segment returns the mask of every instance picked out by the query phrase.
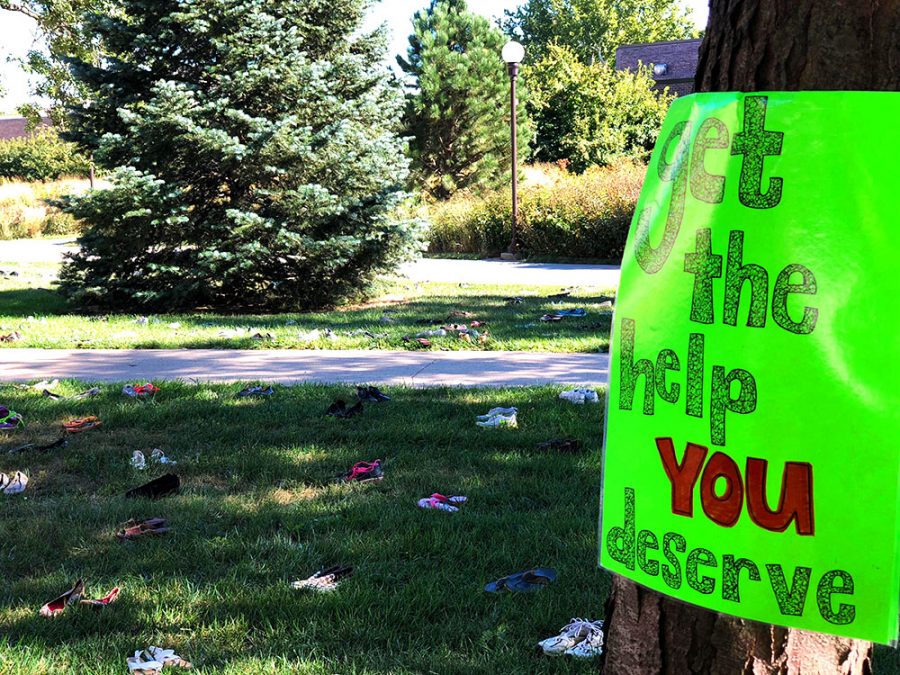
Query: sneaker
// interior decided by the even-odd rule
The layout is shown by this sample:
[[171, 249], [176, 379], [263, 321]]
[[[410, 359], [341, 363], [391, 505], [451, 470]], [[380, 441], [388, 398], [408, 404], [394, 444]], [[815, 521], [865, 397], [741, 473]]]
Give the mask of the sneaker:
[[517, 428], [517, 415], [514, 413], [508, 416], [500, 415], [496, 415], [486, 420], [476, 421], [477, 426], [487, 428]]
[[538, 643], [545, 654], [552, 655], [560, 655], [582, 642], [588, 635], [594, 626], [594, 623], [581, 619], [573, 618], [570, 623], [563, 627], [558, 635], [544, 640]]
[[595, 390], [583, 388], [581, 389], [574, 390], [584, 395], [584, 403], [594, 404], [599, 403], [599, 395]]
[[275, 392], [272, 386], [266, 387], [260, 386], [249, 386], [237, 393], [237, 397], [267, 396], [272, 396]]
[[25, 491], [29, 478], [18, 470], [14, 475], [3, 489], [3, 493], [7, 495], [12, 495], [19, 494]]
[[434, 497], [420, 499], [417, 503], [418, 507], [424, 509], [428, 509], [439, 510], [447, 512], [455, 512], [460, 511], [458, 507], [444, 501], [442, 501]]
[[562, 392], [559, 396], [560, 399], [565, 400], [571, 403], [579, 405], [583, 405], [586, 401], [586, 397], [583, 390], [579, 389], [575, 389]]
[[151, 451], [150, 459], [154, 462], [161, 464], [175, 465], [177, 462], [170, 459], [158, 448], [156, 448]]
[[372, 462], [359, 462], [353, 465], [350, 470], [336, 477], [338, 482], [365, 482], [382, 480], [384, 476], [380, 458]]
[[586, 659], [598, 657], [603, 654], [604, 636], [602, 628], [604, 622], [598, 621], [593, 623], [586, 637], [574, 647], [567, 649], [564, 654], [576, 658], [582, 658]]
[[517, 415], [518, 409], [515, 407], [504, 408], [500, 407], [490, 409], [487, 414], [478, 416], [477, 419], [481, 421], [486, 421], [498, 415], [508, 416]]
[[137, 470], [144, 470], [146, 467], [146, 459], [144, 455], [141, 451], [137, 450], [133, 452], [131, 460], [131, 466]]
[[23, 418], [17, 413], [4, 406], [0, 405], [0, 430], [9, 430], [24, 426]]
[[357, 386], [357, 396], [360, 401], [375, 403], [385, 402], [392, 399], [374, 386]]

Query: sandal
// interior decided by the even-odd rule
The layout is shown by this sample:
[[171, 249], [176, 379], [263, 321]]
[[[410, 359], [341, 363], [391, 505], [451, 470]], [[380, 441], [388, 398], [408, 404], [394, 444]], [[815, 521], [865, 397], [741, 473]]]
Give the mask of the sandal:
[[341, 565], [337, 565], [330, 568], [320, 570], [310, 577], [306, 579], [292, 582], [291, 587], [297, 590], [306, 589], [310, 589], [322, 592], [335, 590], [337, 586], [343, 579], [348, 578], [353, 575], [353, 568]]
[[536, 568], [504, 577], [493, 582], [488, 583], [484, 588], [485, 591], [495, 593], [506, 591], [527, 592], [539, 590], [556, 580], [557, 575], [555, 569], [549, 568]]
[[127, 663], [129, 671], [133, 675], [156, 675], [161, 672], [164, 666], [162, 662], [144, 658], [144, 653], [138, 649], [132, 657], [127, 658]]
[[53, 617], [57, 615], [70, 605], [78, 603], [81, 599], [84, 589], [83, 580], [79, 579], [70, 590], [53, 600], [42, 606], [39, 612], [41, 616], [48, 617]]
[[430, 509], [443, 511], [451, 513], [459, 511], [458, 507], [434, 497], [420, 499], [417, 503], [418, 507], [424, 509]]
[[88, 417], [72, 420], [73, 421], [63, 423], [63, 427], [66, 432], [73, 434], [100, 428], [103, 423], [95, 416], [88, 416]]

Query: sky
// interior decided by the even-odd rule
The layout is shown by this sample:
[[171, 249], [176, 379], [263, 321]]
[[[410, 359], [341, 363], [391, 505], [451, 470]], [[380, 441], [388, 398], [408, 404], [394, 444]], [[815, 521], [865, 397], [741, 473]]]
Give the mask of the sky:
[[[27, 76], [14, 60], [24, 57], [35, 44], [35, 24], [30, 18], [0, 9], [0, 83], [6, 90], [6, 94], [0, 97], [0, 114], [13, 113], [16, 107], [30, 100]], [[428, 4], [428, 0], [382, 0], [373, 9], [367, 21], [367, 28], [386, 23], [391, 31], [391, 44], [389, 62], [393, 64], [395, 55], [405, 53], [408, 35], [411, 30], [411, 18], [417, 10]], [[524, 0], [470, 0], [470, 8], [490, 18], [502, 17], [505, 10], [513, 9]], [[705, 27], [708, 13], [708, 0], [679, 0], [690, 9], [698, 26]]]

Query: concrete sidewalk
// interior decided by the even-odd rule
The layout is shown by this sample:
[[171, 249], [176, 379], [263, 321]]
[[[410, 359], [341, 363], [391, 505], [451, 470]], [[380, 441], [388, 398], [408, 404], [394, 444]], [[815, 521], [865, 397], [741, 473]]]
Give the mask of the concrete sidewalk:
[[566, 354], [531, 352], [455, 352], [348, 350], [53, 350], [0, 348], [0, 382], [15, 382], [60, 378], [70, 378], [93, 382], [137, 382], [167, 380], [187, 380], [201, 382], [259, 381], [288, 384], [305, 382], [326, 383], [375, 383], [424, 387], [437, 386], [519, 386], [548, 384], [597, 386], [608, 383], [609, 354]]

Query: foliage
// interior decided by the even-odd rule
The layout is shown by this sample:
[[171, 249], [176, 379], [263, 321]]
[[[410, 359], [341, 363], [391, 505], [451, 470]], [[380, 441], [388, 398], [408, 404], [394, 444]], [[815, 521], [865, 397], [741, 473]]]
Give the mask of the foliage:
[[73, 144], [64, 141], [52, 130], [44, 129], [27, 137], [5, 140], [0, 140], [0, 178], [27, 181], [56, 180], [65, 176], [87, 176], [90, 169], [90, 162]]
[[604, 165], [624, 156], [645, 160], [649, 158], [672, 97], [652, 89], [653, 81], [645, 68], [637, 72], [617, 71], [603, 62], [587, 65], [580, 62], [574, 52], [567, 48], [551, 46], [542, 60], [526, 71], [533, 92], [531, 104], [537, 129], [534, 152], [535, 158], [541, 161], [569, 160], [576, 171], [582, 171], [593, 164]]
[[551, 45], [565, 46], [572, 50], [583, 63], [590, 64], [600, 60], [614, 65], [616, 48], [624, 44], [672, 40], [696, 37], [696, 30], [687, 10], [679, 0], [529, 0], [515, 10], [507, 12], [504, 28], [505, 32], [519, 36], [529, 51], [529, 62], [534, 63], [542, 59]]
[[81, 231], [81, 224], [70, 215], [62, 212], [54, 204], [64, 195], [85, 191], [88, 187], [87, 181], [64, 180], [55, 182], [40, 182], [32, 183], [0, 181], [0, 240], [73, 234]]
[[[39, 40], [44, 49], [31, 49], [21, 65], [27, 72], [37, 77], [33, 78], [35, 96], [51, 101], [49, 113], [54, 125], [64, 127], [66, 107], [81, 103], [87, 95], [87, 91], [71, 74], [67, 66], [68, 60], [73, 58], [96, 64], [102, 56], [101, 44], [90, 28], [87, 19], [91, 13], [107, 15], [114, 13], [118, 0], [0, 0], [0, 9], [21, 13], [35, 20], [37, 24]], [[42, 112], [42, 105], [28, 104], [19, 109], [35, 124], [39, 122]]]
[[[509, 75], [499, 53], [507, 39], [483, 17], [469, 10], [464, 0], [432, 0], [429, 7], [416, 13], [413, 19], [414, 32], [409, 39], [410, 45], [406, 59], [397, 58], [403, 71], [414, 80], [408, 99], [406, 120], [414, 166], [416, 185], [423, 185], [426, 192], [439, 199], [446, 198], [458, 190], [496, 186], [509, 176], [511, 161], [509, 102]], [[525, 107], [519, 106], [518, 129], [521, 147], [526, 149], [531, 134]], [[527, 101], [527, 92], [520, 86], [517, 98]]]
[[[592, 167], [582, 175], [554, 172], [549, 181], [525, 186], [521, 189], [518, 228], [519, 248], [525, 256], [547, 256], [614, 261], [621, 260], [630, 222], [643, 180], [645, 168], [642, 164], [623, 162], [607, 168]], [[492, 255], [506, 249], [511, 238], [511, 208], [509, 190], [498, 190], [479, 197], [462, 194], [446, 202], [429, 206], [430, 236], [429, 252], [437, 253], [469, 252]]]
[[89, 23], [112, 52], [100, 67], [79, 61], [72, 71], [91, 92], [92, 104], [73, 111], [71, 137], [111, 171], [112, 188], [71, 200], [67, 210], [88, 224], [80, 253], [62, 270], [62, 290], [79, 303], [119, 308], [250, 307], [273, 309], [318, 307], [356, 296], [380, 272], [391, 268], [417, 246], [415, 225], [392, 215], [404, 196], [398, 187], [407, 177], [407, 164], [398, 130], [403, 96], [385, 68], [376, 67], [386, 47], [383, 33], [358, 33], [369, 0], [286, 0], [275, 4], [265, 0], [124, 0], [121, 17], [95, 17]]

